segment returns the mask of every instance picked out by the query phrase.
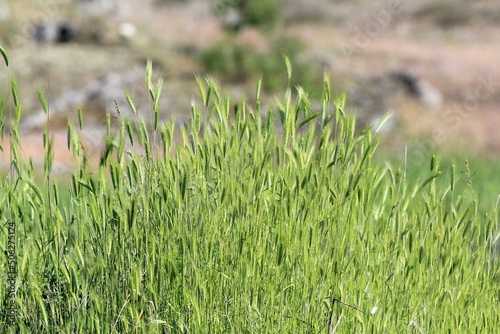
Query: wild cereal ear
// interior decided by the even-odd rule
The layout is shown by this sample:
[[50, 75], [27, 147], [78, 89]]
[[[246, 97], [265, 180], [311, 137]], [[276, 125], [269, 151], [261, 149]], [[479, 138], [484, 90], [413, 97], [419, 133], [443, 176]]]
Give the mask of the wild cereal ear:
[[0, 47], [0, 53], [1, 53], [5, 63], [8, 68], [9, 65], [9, 59], [8, 55], [6, 51], [2, 46], [1, 44]]

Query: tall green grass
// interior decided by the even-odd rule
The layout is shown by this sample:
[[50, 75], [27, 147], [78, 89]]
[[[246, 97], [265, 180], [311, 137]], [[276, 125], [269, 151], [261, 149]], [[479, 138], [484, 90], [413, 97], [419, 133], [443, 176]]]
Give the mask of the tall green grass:
[[[399, 165], [394, 168], [371, 161], [379, 140], [371, 129], [355, 134], [355, 118], [343, 111], [343, 96], [333, 98], [326, 78], [320, 110], [313, 110], [306, 91], [288, 89], [284, 97], [266, 110], [260, 110], [260, 82], [256, 96], [237, 103], [222, 95], [212, 79], [198, 81], [202, 102], [193, 104], [190, 121], [178, 129], [173, 121], [151, 125], [122, 118], [118, 132], [109, 128], [106, 145], [98, 170], [81, 161], [73, 172], [67, 190], [51, 179], [52, 143], [47, 129], [45, 175], [44, 182], [34, 179], [34, 165], [20, 160], [19, 132], [20, 106], [11, 124], [11, 168], [0, 172], [0, 216], [4, 227], [9, 220], [15, 222], [18, 258], [16, 287], [17, 329], [2, 322], [1, 332], [98, 333], [382, 333], [409, 332], [424, 333], [460, 332], [494, 333], [500, 327], [499, 298], [499, 263], [491, 251], [499, 219], [496, 206], [486, 214], [479, 214], [477, 196], [473, 191], [457, 192], [455, 174], [440, 173], [439, 158], [433, 157], [424, 179], [410, 183]], [[68, 126], [68, 146], [78, 159], [84, 156], [75, 125]], [[7, 283], [2, 274], [0, 288], [0, 310], [5, 310]], [[156, 113], [159, 92], [147, 80]], [[6, 227], [0, 245], [6, 253]], [[6, 272], [7, 259], [0, 261], [0, 272]], [[445, 186], [436, 181], [446, 178]]]

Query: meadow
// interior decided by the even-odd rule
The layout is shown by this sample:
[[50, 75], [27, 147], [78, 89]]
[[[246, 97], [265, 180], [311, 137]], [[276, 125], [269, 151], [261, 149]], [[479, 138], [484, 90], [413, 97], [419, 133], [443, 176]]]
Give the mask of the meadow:
[[[151, 84], [151, 64], [146, 67], [146, 84], [151, 96], [152, 125], [142, 121], [134, 122], [123, 116], [116, 131], [108, 124], [106, 146], [97, 169], [90, 166], [79, 136], [84, 113], [77, 124], [68, 124], [67, 146], [79, 164], [65, 182], [52, 175], [53, 149], [49, 128], [44, 130], [45, 162], [43, 171], [36, 171], [32, 162], [20, 159], [20, 123], [22, 107], [14, 80], [0, 107], [1, 135], [11, 139], [8, 169], [0, 171], [0, 216], [2, 221], [0, 305], [3, 333], [29, 332], [70, 333], [287, 333], [494, 333], [500, 326], [500, 265], [493, 246], [498, 242], [498, 202], [482, 204], [472, 182], [472, 173], [461, 173], [464, 163], [457, 161], [442, 166], [439, 153], [429, 152], [428, 160], [413, 178], [403, 162], [388, 162], [373, 158], [379, 143], [377, 129], [355, 132], [356, 118], [344, 110], [344, 95], [334, 95], [326, 75], [319, 111], [312, 108], [307, 92], [299, 87], [289, 87], [284, 96], [264, 110], [260, 104], [260, 80], [255, 95], [240, 101], [231, 101], [211, 78], [197, 79], [200, 97], [193, 102], [190, 120], [183, 126], [158, 121], [160, 86]], [[50, 108], [44, 93], [39, 94], [41, 103], [49, 118]], [[15, 240], [15, 263], [9, 261], [10, 241]], [[12, 287], [7, 273], [15, 272], [14, 293]], [[287, 62], [288, 80], [293, 71]]]

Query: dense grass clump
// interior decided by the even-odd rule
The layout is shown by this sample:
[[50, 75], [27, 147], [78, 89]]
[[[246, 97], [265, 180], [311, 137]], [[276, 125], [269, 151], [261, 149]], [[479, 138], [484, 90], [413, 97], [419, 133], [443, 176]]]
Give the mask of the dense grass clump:
[[[191, 121], [179, 129], [173, 123], [135, 124], [123, 117], [118, 133], [109, 130], [106, 148], [97, 171], [82, 162], [70, 178], [66, 197], [51, 178], [51, 141], [47, 131], [45, 177], [43, 183], [33, 178], [33, 166], [19, 160], [18, 118], [11, 123], [11, 168], [0, 173], [0, 216], [4, 227], [11, 220], [16, 226], [17, 273], [16, 286], [17, 325], [10, 327], [3, 321], [1, 332], [176, 333], [327, 333], [464, 332], [492, 333], [500, 327], [499, 298], [499, 264], [490, 251], [498, 219], [497, 209], [480, 216], [474, 192], [457, 193], [455, 186], [457, 175], [440, 174], [439, 159], [433, 158], [425, 180], [410, 184], [402, 171], [371, 162], [378, 142], [370, 129], [356, 135], [354, 117], [344, 112], [342, 96], [332, 100], [326, 79], [321, 110], [312, 110], [307, 94], [302, 89], [288, 90], [283, 100], [262, 112], [258, 87], [254, 108], [244, 101], [235, 104], [222, 94], [212, 80], [199, 81], [201, 104], [193, 103]], [[77, 158], [84, 156], [75, 126], [68, 127], [68, 145]], [[7, 302], [7, 279], [2, 274], [0, 288], [0, 309], [4, 310]], [[154, 103], [161, 89], [155, 89], [147, 80]], [[436, 178], [450, 177], [447, 186], [437, 186]], [[0, 272], [7, 273], [7, 260], [1, 260]], [[0, 245], [6, 253], [6, 231]], [[183, 142], [174, 142], [178, 132]]]

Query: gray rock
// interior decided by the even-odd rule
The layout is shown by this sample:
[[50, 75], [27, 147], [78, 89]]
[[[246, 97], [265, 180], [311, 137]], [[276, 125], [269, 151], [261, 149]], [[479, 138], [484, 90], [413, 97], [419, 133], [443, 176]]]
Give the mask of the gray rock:
[[[145, 87], [144, 78], [144, 69], [140, 67], [135, 67], [123, 73], [110, 73], [90, 83], [82, 89], [78, 90], [67, 90], [59, 96], [52, 99], [50, 106], [50, 124], [58, 125], [64, 127], [67, 123], [68, 116], [74, 120], [79, 106], [82, 108], [84, 124], [89, 127], [103, 127], [106, 122], [106, 113], [109, 112], [112, 118], [128, 117], [133, 120], [141, 115], [148, 123], [151, 113], [151, 103], [149, 93]], [[41, 108], [37, 113], [21, 122], [20, 127], [23, 130], [30, 130], [41, 129], [46, 125], [47, 117]], [[130, 89], [130, 94], [139, 115], [134, 115], [125, 97], [125, 91]], [[164, 94], [160, 96], [160, 107], [164, 107], [167, 102]], [[137, 87], [143, 87], [143, 89], [137, 89]]]
[[[426, 81], [409, 71], [395, 71], [385, 75], [373, 77], [360, 75], [358, 79], [358, 85], [348, 91], [348, 104], [353, 107], [358, 115], [358, 124], [360, 128], [376, 125], [384, 115], [390, 112], [397, 112], [398, 102], [405, 96], [416, 100], [427, 107], [432, 109], [440, 107], [442, 103], [442, 95], [436, 88]], [[396, 128], [396, 123], [391, 121], [386, 124], [384, 131]]]
[[11, 17], [11, 9], [9, 4], [4, 1], [0, 1], [0, 22], [9, 20]]
[[72, 23], [68, 22], [59, 22], [50, 21], [46, 22], [42, 22], [35, 25], [32, 34], [33, 39], [39, 43], [46, 43], [53, 44], [66, 43], [71, 42], [75, 40], [77, 36], [77, 29]]
[[396, 71], [389, 74], [389, 77], [395, 81], [395, 83], [400, 84], [403, 89], [409, 95], [417, 99], [421, 102], [427, 106], [431, 108], [437, 108], [441, 106], [442, 102], [442, 96], [440, 92], [433, 86], [428, 82], [424, 80], [417, 77], [414, 73], [407, 71]]

